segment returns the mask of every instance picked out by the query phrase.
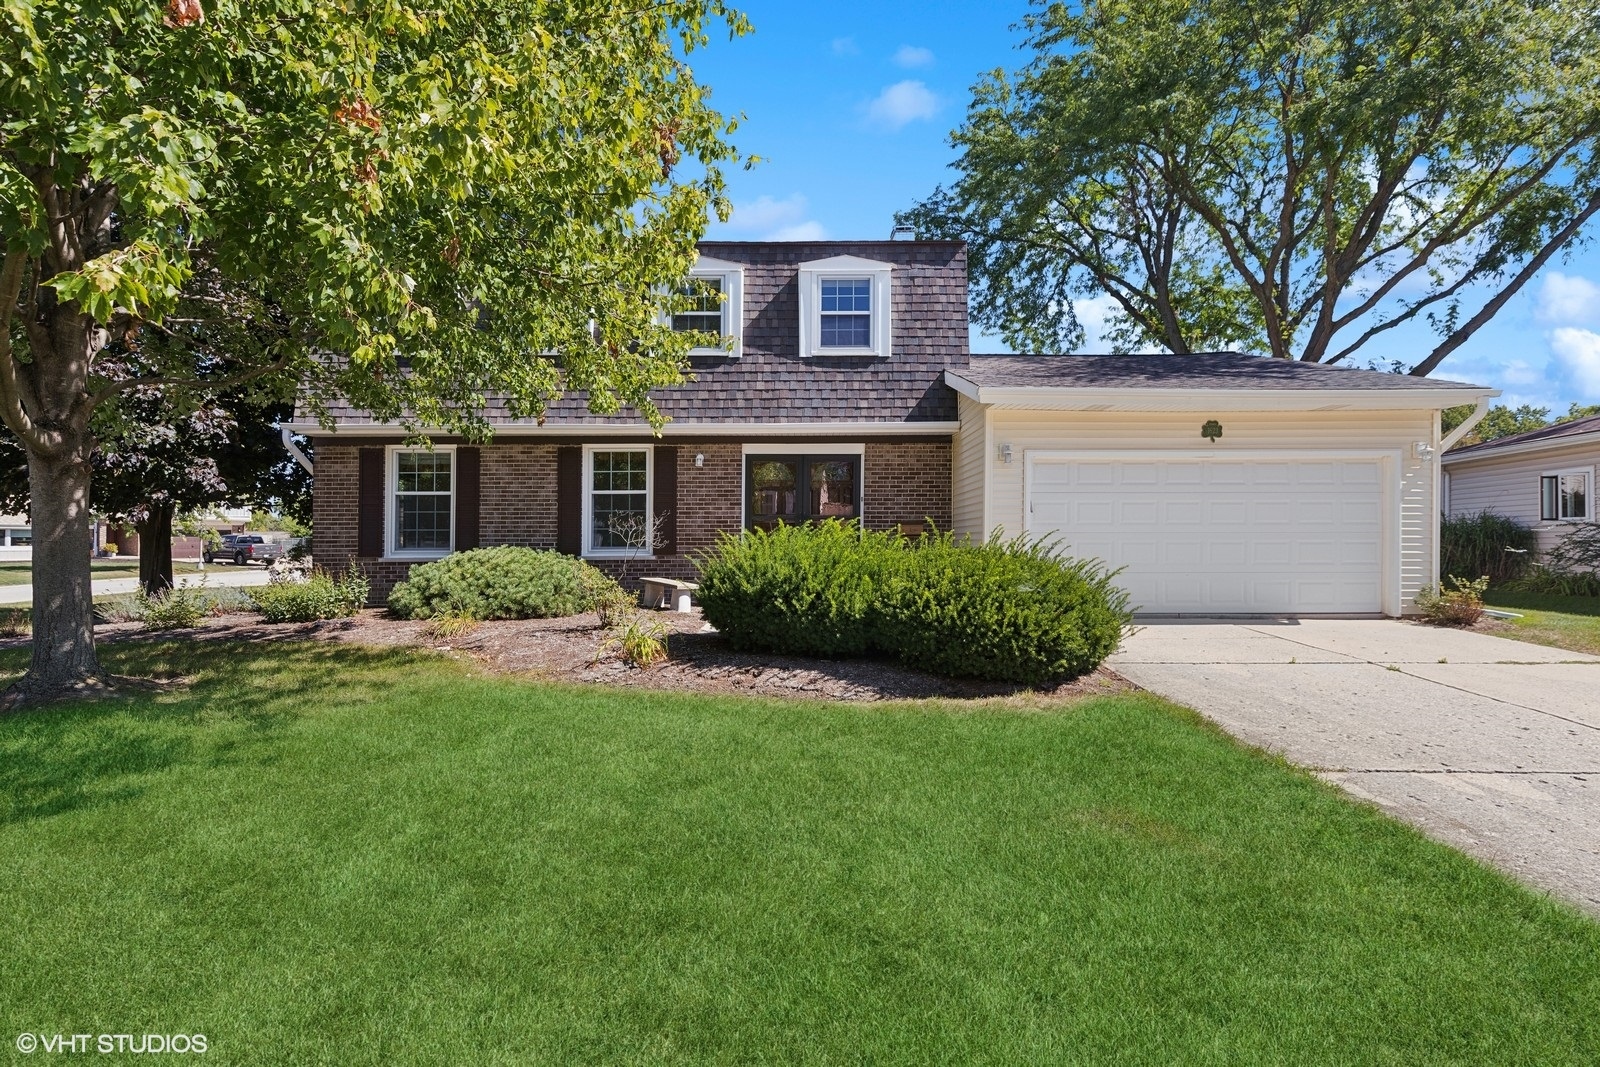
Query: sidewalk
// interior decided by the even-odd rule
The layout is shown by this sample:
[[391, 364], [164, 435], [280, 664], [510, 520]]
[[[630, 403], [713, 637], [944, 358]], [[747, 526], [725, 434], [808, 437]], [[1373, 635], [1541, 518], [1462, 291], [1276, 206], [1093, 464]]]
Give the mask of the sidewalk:
[[[204, 579], [207, 586], [213, 588], [267, 585], [268, 573], [266, 566], [250, 565], [243, 567], [227, 565], [210, 565], [202, 574], [194, 573], [176, 575], [178, 586], [194, 586]], [[93, 595], [97, 597], [132, 592], [139, 588], [138, 578], [133, 577], [96, 580], [92, 582]], [[0, 605], [31, 604], [33, 598], [31, 585], [0, 585]]]

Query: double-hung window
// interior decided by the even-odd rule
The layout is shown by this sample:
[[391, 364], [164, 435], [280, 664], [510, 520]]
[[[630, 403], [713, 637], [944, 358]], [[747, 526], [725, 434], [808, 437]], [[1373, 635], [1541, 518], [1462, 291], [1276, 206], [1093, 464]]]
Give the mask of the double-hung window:
[[800, 264], [798, 270], [800, 316], [799, 331], [801, 357], [847, 356], [888, 357], [891, 352], [891, 279], [894, 265], [851, 256], [839, 256]]
[[864, 348], [871, 346], [872, 302], [872, 284], [869, 278], [849, 279], [822, 278], [820, 282], [820, 344], [822, 348]]
[[651, 449], [595, 447], [586, 451], [585, 555], [614, 556], [648, 555], [651, 551], [650, 486]]
[[720, 339], [716, 344], [699, 344], [690, 351], [693, 355], [739, 357], [741, 353], [743, 315], [742, 298], [742, 268], [739, 264], [702, 257], [690, 273], [690, 284], [678, 293], [680, 300], [679, 308], [666, 321], [674, 331], [710, 334]]
[[1582, 521], [1592, 519], [1591, 488], [1592, 470], [1584, 469], [1548, 473], [1541, 476], [1540, 482], [1541, 494], [1540, 516], [1542, 521]]
[[397, 556], [441, 556], [449, 553], [453, 548], [454, 450], [449, 448], [430, 450], [403, 448], [390, 451], [391, 504], [389, 530], [389, 554]]

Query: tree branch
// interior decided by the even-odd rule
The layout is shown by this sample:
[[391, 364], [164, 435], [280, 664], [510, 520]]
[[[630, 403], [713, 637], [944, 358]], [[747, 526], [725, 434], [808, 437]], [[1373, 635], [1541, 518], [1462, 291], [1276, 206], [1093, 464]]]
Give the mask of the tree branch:
[[1587, 221], [1600, 210], [1600, 193], [1596, 193], [1589, 201], [1585, 208], [1551, 239], [1498, 294], [1485, 304], [1473, 318], [1456, 330], [1409, 372], [1415, 376], [1426, 376], [1450, 354], [1463, 344], [1498, 312], [1504, 304], [1532, 278], [1556, 252], [1577, 236]]
[[18, 251], [6, 255], [0, 274], [0, 335], [0, 418], [32, 452], [49, 453], [58, 443], [57, 436], [40, 430], [33, 422], [24, 407], [18, 381], [18, 368], [11, 338], [11, 326], [30, 258], [26, 252]]

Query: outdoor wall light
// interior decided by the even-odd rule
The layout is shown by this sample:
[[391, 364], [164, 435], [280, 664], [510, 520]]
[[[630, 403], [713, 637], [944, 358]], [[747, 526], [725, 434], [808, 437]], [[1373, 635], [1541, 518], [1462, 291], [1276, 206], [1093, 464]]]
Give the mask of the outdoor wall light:
[[703, 468], [704, 464], [705, 458], [703, 453], [697, 453], [694, 458], [694, 464], [696, 468]]
[[1413, 444], [1413, 453], [1416, 458], [1423, 461], [1428, 461], [1432, 459], [1435, 451], [1434, 446], [1427, 442], [1418, 441]]
[[1003, 463], [1008, 464], [1012, 463], [1013, 454], [1012, 445], [1008, 443], [1001, 445], [999, 449], [999, 455]]

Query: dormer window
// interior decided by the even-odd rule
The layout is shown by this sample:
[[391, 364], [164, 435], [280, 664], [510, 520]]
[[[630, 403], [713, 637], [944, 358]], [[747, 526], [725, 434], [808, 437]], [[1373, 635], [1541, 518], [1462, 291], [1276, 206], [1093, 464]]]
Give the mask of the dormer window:
[[871, 345], [872, 304], [870, 279], [837, 279], [823, 278], [821, 282], [821, 316], [820, 343], [822, 348], [865, 348]]
[[742, 298], [742, 268], [738, 264], [701, 257], [689, 274], [692, 284], [681, 293], [691, 302], [690, 306], [670, 315], [670, 326], [674, 331], [708, 333], [722, 338], [722, 344], [715, 346], [699, 346], [691, 350], [692, 355], [740, 357], [741, 351], [743, 315]]
[[691, 309], [673, 314], [671, 324], [675, 332], [702, 332], [725, 336], [723, 302], [724, 279], [717, 277], [695, 278], [682, 294], [693, 302]]
[[799, 269], [800, 307], [800, 353], [802, 357], [829, 356], [887, 357], [891, 353], [890, 288], [892, 265], [851, 256], [841, 256], [801, 264]]

